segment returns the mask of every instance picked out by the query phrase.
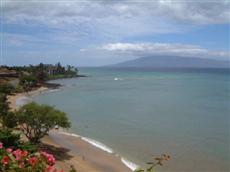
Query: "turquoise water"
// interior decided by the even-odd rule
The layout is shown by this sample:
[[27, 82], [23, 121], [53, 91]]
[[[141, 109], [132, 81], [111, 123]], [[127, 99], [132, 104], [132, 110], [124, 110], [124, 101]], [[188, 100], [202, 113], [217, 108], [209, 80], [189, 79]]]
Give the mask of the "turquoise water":
[[76, 133], [99, 141], [110, 147], [116, 152], [136, 163], [142, 165], [151, 160], [153, 156], [163, 153], [169, 153], [173, 158], [163, 167], [158, 170], [163, 171], [229, 171], [230, 153], [230, 127], [230, 98], [230, 75], [229, 71], [213, 70], [179, 70], [166, 71], [162, 70], [155, 71], [151, 70], [110, 69], [100, 68], [81, 68], [81, 74], [90, 75], [85, 78], [56, 80], [55, 82], [66, 85], [58, 91], [45, 93], [34, 98], [37, 102], [54, 105], [67, 113], [72, 122], [72, 126], [71, 131]]

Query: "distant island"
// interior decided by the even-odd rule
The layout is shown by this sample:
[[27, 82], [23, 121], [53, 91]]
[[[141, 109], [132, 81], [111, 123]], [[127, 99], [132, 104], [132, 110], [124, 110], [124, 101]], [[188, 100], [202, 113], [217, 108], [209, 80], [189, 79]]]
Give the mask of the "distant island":
[[189, 57], [171, 56], [150, 56], [146, 57], [143, 57], [132, 60], [127, 61], [119, 63], [114, 65], [110, 65], [110, 67], [128, 67], [147, 68], [229, 68], [229, 61], [225, 60], [216, 60], [203, 58], [193, 57]]

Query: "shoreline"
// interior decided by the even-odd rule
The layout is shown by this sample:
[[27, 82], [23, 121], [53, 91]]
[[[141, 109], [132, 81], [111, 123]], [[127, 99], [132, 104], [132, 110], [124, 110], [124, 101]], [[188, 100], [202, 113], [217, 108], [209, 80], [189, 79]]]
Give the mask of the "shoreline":
[[11, 95], [9, 95], [8, 94], [7, 99], [9, 103], [9, 108], [14, 111], [17, 110], [18, 107], [20, 106], [18, 102], [20, 99], [24, 99], [28, 98], [27, 99], [34, 96], [38, 95], [44, 92], [49, 90], [49, 88], [44, 86], [40, 86], [42, 87], [38, 87], [33, 90], [29, 91], [30, 92], [15, 93]]
[[[57, 167], [65, 170], [66, 171], [70, 170], [70, 166], [72, 165], [80, 172], [131, 172], [135, 170], [138, 166], [135, 164], [129, 161], [123, 157], [114, 153], [112, 149], [97, 141], [86, 137], [81, 136], [71, 133], [60, 131], [56, 131], [52, 130], [47, 137], [42, 139], [42, 144], [44, 144], [57, 150], [61, 149], [64, 150], [68, 150], [66, 153], [70, 158], [63, 159], [57, 158]], [[20, 100], [29, 99], [34, 96], [41, 94], [45, 92], [55, 90], [44, 86], [42, 86], [28, 92], [16, 93], [7, 97], [9, 104], [10, 109], [14, 111], [21, 105], [23, 105], [23, 102], [19, 102]], [[48, 148], [48, 152], [50, 149], [50, 153], [53, 153], [51, 148]], [[54, 152], [55, 155], [57, 152]]]

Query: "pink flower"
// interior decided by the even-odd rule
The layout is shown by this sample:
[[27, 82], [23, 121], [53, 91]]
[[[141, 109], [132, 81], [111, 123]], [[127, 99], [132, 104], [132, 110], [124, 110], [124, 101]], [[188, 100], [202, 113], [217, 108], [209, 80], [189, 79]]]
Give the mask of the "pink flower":
[[2, 162], [3, 166], [7, 166], [5, 165], [9, 164], [10, 158], [8, 156], [4, 156], [1, 161], [1, 164]]
[[9, 153], [10, 153], [14, 150], [12, 148], [8, 148], [5, 150]]
[[1, 141], [0, 143], [0, 149], [4, 148], [3, 147], [3, 143]]
[[47, 166], [45, 172], [53, 172], [53, 170], [56, 169], [52, 166]]
[[27, 156], [28, 154], [28, 152], [27, 151], [23, 151], [23, 150], [18, 149], [12, 152], [14, 153], [11, 153], [15, 156], [16, 160], [20, 160], [22, 158]]
[[31, 166], [35, 166], [36, 165], [38, 161], [37, 157], [31, 157], [28, 161]]
[[53, 155], [42, 151], [41, 154], [44, 158], [45, 156], [45, 160], [46, 159], [48, 164], [51, 165], [55, 164], [55, 159]]

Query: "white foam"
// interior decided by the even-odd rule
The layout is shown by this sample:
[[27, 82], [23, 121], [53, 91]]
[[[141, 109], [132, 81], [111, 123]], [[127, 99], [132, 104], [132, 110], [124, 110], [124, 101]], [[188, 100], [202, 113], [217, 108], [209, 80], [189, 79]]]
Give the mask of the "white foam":
[[122, 80], [124, 79], [121, 78], [114, 78], [115, 81]]
[[97, 141], [86, 137], [82, 137], [81, 139], [91, 144], [96, 147], [101, 149], [109, 153], [113, 153], [113, 150], [107, 146]]
[[[107, 152], [108, 153], [114, 153], [114, 151], [109, 147], [102, 143], [87, 137], [83, 137], [79, 135], [72, 133], [65, 132], [61, 131], [59, 131], [59, 133], [64, 134], [70, 136], [79, 137], [83, 140], [100, 149]], [[133, 171], [134, 171], [140, 167], [136, 164], [130, 161], [123, 157], [121, 157], [121, 162], [126, 166]], [[120, 157], [120, 155], [118, 154], [113, 154], [117, 157]]]
[[122, 157], [121, 159], [122, 163], [124, 163], [127, 167], [133, 171], [134, 171], [140, 167], [136, 164]]
[[59, 131], [59, 133], [70, 136], [78, 137], [82, 137], [81, 136], [73, 133], [71, 133]]
[[133, 171], [134, 171], [140, 167], [141, 166], [139, 166], [136, 164], [122, 157], [121, 160], [127, 167]]
[[60, 89], [50, 89], [48, 92], [50, 93], [60, 91], [62, 89], [58, 88]]

